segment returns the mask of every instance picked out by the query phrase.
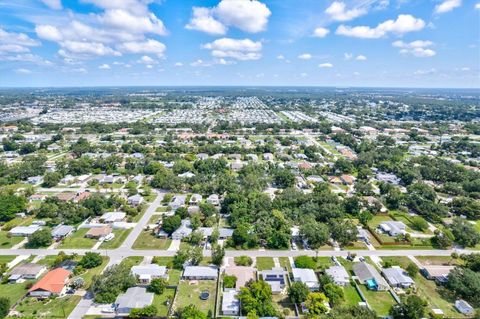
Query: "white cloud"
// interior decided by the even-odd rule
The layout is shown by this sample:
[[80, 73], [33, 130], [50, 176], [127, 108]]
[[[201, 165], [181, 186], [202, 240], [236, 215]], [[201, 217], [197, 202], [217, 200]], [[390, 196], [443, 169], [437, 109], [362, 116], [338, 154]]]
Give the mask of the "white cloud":
[[345, 60], [349, 60], [353, 58], [353, 54], [351, 53], [346, 53], [348, 52], [344, 53], [344, 58]]
[[356, 58], [356, 60], [361, 61], [366, 61], [367, 59], [367, 57], [363, 55], [358, 55]]
[[315, 37], [322, 38], [324, 37], [330, 32], [329, 29], [321, 27], [319, 27], [314, 30], [313, 35]]
[[312, 58], [312, 55], [308, 53], [304, 53], [302, 54], [301, 54], [297, 57], [300, 59], [304, 60], [308, 60]]
[[62, 5], [61, 0], [42, 0], [43, 3], [50, 8], [55, 10], [59, 10], [62, 9]]
[[223, 24], [213, 18], [212, 14], [211, 9], [202, 7], [193, 7], [193, 16], [190, 21], [186, 26], [187, 29], [201, 31], [209, 34], [216, 35], [223, 35], [227, 32], [227, 27]]
[[415, 41], [408, 43], [399, 40], [392, 43], [393, 46], [401, 49], [400, 52], [402, 54], [411, 54], [417, 57], [431, 57], [436, 55], [435, 51], [429, 48], [433, 45], [433, 42], [420, 40]]
[[38, 41], [31, 38], [27, 35], [23, 33], [8, 32], [1, 28], [0, 29], [0, 45], [4, 50], [0, 49], [0, 51], [11, 52], [27, 52], [30, 50], [29, 47], [37, 46], [41, 44]]
[[182, 67], [183, 65], [183, 63], [179, 62], [177, 62], [173, 65], [176, 67]]
[[410, 32], [421, 30], [425, 27], [425, 22], [421, 19], [413, 17], [415, 16], [400, 14], [396, 20], [388, 20], [378, 25], [374, 28], [367, 26], [359, 26], [353, 27], [342, 25], [339, 26], [336, 31], [336, 34], [352, 37], [371, 39], [383, 37], [391, 33], [395, 34], [400, 35]]
[[476, 3], [475, 5], [475, 9], [480, 9], [480, 3]]
[[321, 68], [332, 68], [333, 66], [333, 64], [329, 63], [321, 63], [323, 64], [319, 64], [318, 67]]
[[99, 69], [111, 69], [110, 65], [107, 64], [103, 64], [99, 66]]
[[36, 33], [39, 38], [51, 41], [61, 41], [63, 37], [61, 33], [57, 27], [50, 25], [37, 25], [35, 28]]
[[31, 70], [24, 68], [18, 68], [20, 69], [16, 69], [15, 72], [22, 74], [30, 74], [32, 73]]
[[344, 2], [338, 1], [334, 1], [325, 11], [325, 13], [329, 15], [333, 20], [340, 21], [348, 21], [354, 19], [367, 13], [367, 10], [364, 8], [353, 8], [349, 10], [346, 10], [346, 5]]
[[61, 46], [65, 49], [74, 54], [84, 55], [103, 56], [112, 55], [117, 56], [122, 55], [118, 52], [109, 47], [104, 45], [103, 43], [94, 42], [90, 42], [72, 41], [67, 41], [61, 42]]
[[155, 63], [155, 60], [150, 57], [146, 55], [142, 56], [138, 61], [138, 63], [152, 64]]
[[361, 74], [358, 72], [353, 72], [354, 77], [355, 76], [359, 76]]
[[144, 54], [155, 54], [160, 57], [163, 57], [166, 48], [164, 44], [156, 40], [150, 39], [144, 41], [139, 41], [125, 42], [118, 46], [119, 50], [125, 53]]
[[187, 29], [191, 29], [213, 34], [225, 34], [229, 26], [235, 27], [243, 31], [251, 33], [258, 33], [266, 29], [271, 12], [265, 4], [255, 0], [246, 1], [230, 0], [222, 0], [218, 5], [212, 8], [197, 7], [193, 7], [193, 15], [186, 27]]
[[249, 39], [240, 39], [222, 38], [206, 44], [201, 47], [211, 50], [212, 56], [216, 58], [232, 58], [238, 60], [257, 60], [261, 58], [262, 43], [258, 41], [256, 42]]
[[460, 0], [442, 0], [444, 1], [436, 6], [434, 11], [436, 14], [440, 14], [445, 13], [451, 11], [456, 8], [461, 6], [462, 1]]
[[153, 13], [148, 13], [145, 15], [140, 16], [132, 14], [132, 13], [126, 10], [120, 9], [114, 9], [110, 10], [107, 10], [103, 16], [99, 17], [100, 21], [106, 25], [114, 28], [124, 30], [128, 32], [135, 33], [151, 33], [161, 35], [166, 35], [167, 31], [162, 21], [156, 17]]
[[419, 76], [435, 74], [438, 71], [434, 68], [430, 68], [432, 69], [423, 70], [421, 69], [414, 72], [414, 75], [419, 75]]
[[277, 58], [279, 60], [284, 60], [285, 59], [284, 55], [278, 55]]

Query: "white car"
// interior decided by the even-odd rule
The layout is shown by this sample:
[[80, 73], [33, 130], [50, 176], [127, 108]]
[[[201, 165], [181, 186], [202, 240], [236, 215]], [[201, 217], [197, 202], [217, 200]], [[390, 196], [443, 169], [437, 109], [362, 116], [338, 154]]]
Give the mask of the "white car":
[[104, 241], [107, 241], [105, 242], [112, 240], [115, 236], [115, 234], [113, 233], [109, 233], [111, 234], [106, 235], [104, 239]]

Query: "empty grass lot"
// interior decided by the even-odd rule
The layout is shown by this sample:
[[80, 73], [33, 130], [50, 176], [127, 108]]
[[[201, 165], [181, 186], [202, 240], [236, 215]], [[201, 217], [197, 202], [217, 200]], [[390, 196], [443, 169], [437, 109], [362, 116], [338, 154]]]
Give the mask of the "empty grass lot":
[[368, 290], [364, 285], [360, 285], [360, 289], [364, 295], [367, 300], [368, 304], [372, 307], [372, 309], [376, 311], [379, 316], [384, 316], [388, 315], [391, 307], [396, 304], [396, 303], [389, 291], [376, 291]]
[[84, 237], [86, 233], [87, 233], [89, 229], [85, 228], [80, 228], [73, 233], [69, 236], [64, 239], [59, 247], [59, 249], [88, 249], [93, 247], [97, 241], [97, 240]]
[[10, 248], [19, 243], [25, 238], [23, 237], [9, 237], [7, 231], [0, 231], [0, 248]]
[[273, 258], [269, 257], [257, 257], [256, 260], [256, 268], [260, 271], [265, 270], [269, 270], [273, 268], [274, 267], [274, 263]]
[[[176, 309], [183, 307], [190, 304], [194, 304], [198, 309], [207, 314], [209, 310], [214, 311], [215, 304], [216, 284], [216, 280], [201, 280], [197, 281], [181, 281], [178, 286], [177, 290], [176, 305]], [[200, 293], [207, 290], [210, 294], [209, 298], [205, 300], [200, 299]]]
[[38, 300], [34, 298], [27, 298], [20, 303], [15, 309], [21, 313], [24, 317], [39, 318], [67, 318], [72, 311], [80, 300], [82, 298], [79, 296], [70, 296], [72, 295], [54, 299]]
[[27, 282], [11, 284], [7, 283], [3, 284], [4, 283], [0, 284], [0, 297], [5, 297], [9, 299], [10, 300], [10, 304], [12, 305], [22, 298], [27, 292], [28, 288], [27, 288], [29, 284], [30, 284], [34, 281], [25, 281]]
[[171, 243], [170, 239], [159, 238], [152, 234], [152, 232], [150, 231], [143, 230], [138, 237], [132, 247], [134, 249], [143, 250], [141, 249], [147, 250], [152, 249], [165, 250], [169, 247]]
[[125, 265], [130, 268], [134, 266], [138, 265], [142, 262], [144, 258], [141, 256], [129, 256], [131, 257], [124, 258], [121, 262], [122, 265]]
[[357, 291], [355, 287], [350, 285], [348, 285], [344, 287], [343, 288], [345, 299], [345, 303], [349, 305], [358, 305], [358, 303], [362, 301], [360, 296]]
[[132, 230], [133, 229], [116, 229], [112, 231], [115, 235], [114, 239], [113, 239], [109, 241], [105, 241], [100, 245], [99, 249], [115, 249], [121, 246], [121, 245], [125, 240], [129, 234]]

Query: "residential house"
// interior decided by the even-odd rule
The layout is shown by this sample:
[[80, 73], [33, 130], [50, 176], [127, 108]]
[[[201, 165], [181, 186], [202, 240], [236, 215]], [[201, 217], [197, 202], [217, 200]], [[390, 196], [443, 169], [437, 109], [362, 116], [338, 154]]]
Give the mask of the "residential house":
[[465, 315], [470, 316], [474, 314], [475, 312], [475, 310], [469, 303], [464, 300], [459, 299], [461, 300], [455, 300], [455, 308], [461, 313]]
[[64, 293], [71, 272], [65, 269], [61, 268], [57, 268], [50, 271], [28, 290], [28, 296], [39, 298], [48, 298], [55, 295], [61, 295]]
[[126, 213], [122, 212], [105, 212], [99, 219], [105, 223], [106, 223], [110, 224], [116, 222], [120, 222], [124, 220], [126, 216]]
[[57, 199], [59, 199], [61, 201], [67, 202], [72, 201], [76, 198], [76, 194], [74, 193], [61, 193], [56, 195]]
[[293, 280], [296, 282], [301, 282], [307, 285], [307, 286], [311, 291], [315, 291], [319, 289], [319, 282], [317, 277], [314, 271], [311, 269], [293, 268], [292, 271], [293, 276]]
[[207, 199], [207, 203], [209, 203], [213, 205], [218, 206], [220, 204], [219, 195], [217, 194], [211, 194]]
[[180, 207], [184, 206], [186, 200], [186, 196], [184, 195], [176, 195], [178, 196], [174, 196], [172, 200], [169, 204], [173, 211], [175, 211]]
[[133, 206], [137, 206], [143, 203], [144, 200], [142, 196], [138, 194], [128, 197], [127, 201], [128, 203], [129, 204]]
[[347, 286], [350, 282], [350, 277], [345, 267], [341, 266], [332, 266], [325, 270], [326, 274], [330, 276], [335, 284], [341, 286]]
[[190, 198], [189, 204], [192, 205], [198, 205], [202, 200], [202, 195], [198, 194], [193, 194]]
[[221, 308], [221, 311], [223, 315], [236, 316], [239, 314], [240, 307], [240, 303], [238, 299], [237, 300], [238, 291], [231, 289], [232, 290], [227, 290], [223, 292]]
[[51, 234], [55, 241], [56, 240], [60, 240], [66, 237], [73, 232], [75, 228], [73, 226], [60, 224], [58, 225], [52, 229]]
[[406, 226], [403, 222], [399, 221], [386, 221], [381, 223], [380, 222], [379, 228], [384, 232], [394, 237], [395, 236], [402, 235], [406, 233]]
[[213, 266], [186, 266], [183, 273], [183, 278], [189, 280], [216, 280], [218, 276], [218, 268]]
[[255, 275], [256, 271], [253, 267], [243, 266], [227, 266], [224, 271], [225, 275], [230, 276], [234, 276], [237, 278], [236, 283], [235, 289], [238, 291], [243, 287], [250, 281], [254, 281], [255, 279]]
[[447, 282], [450, 271], [454, 269], [454, 266], [440, 265], [428, 265], [423, 267], [423, 269], [421, 269], [421, 273], [428, 279], [430, 280], [434, 280], [440, 283], [444, 283]]
[[41, 227], [40, 225], [31, 225], [29, 226], [19, 226], [12, 228], [9, 232], [10, 236], [21, 237], [27, 237], [31, 235], [42, 228]]
[[151, 280], [158, 278], [162, 278], [167, 280], [168, 278], [167, 270], [165, 266], [160, 266], [156, 264], [150, 264], [146, 265], [142, 265], [134, 266], [130, 269], [132, 274], [137, 277], [139, 283], [146, 285], [150, 284]]
[[192, 233], [191, 225], [190, 220], [186, 219], [185, 219], [181, 221], [181, 223], [180, 227], [173, 232], [171, 236], [173, 240], [180, 240], [186, 237]]
[[146, 288], [142, 287], [132, 287], [128, 288], [126, 292], [118, 296], [115, 301], [114, 306], [117, 316], [128, 316], [133, 308], [143, 308], [152, 304], [154, 298], [154, 294], [146, 291]]
[[260, 275], [263, 280], [269, 284], [272, 290], [272, 293], [277, 294], [281, 293], [284, 289], [286, 284], [285, 278], [286, 272], [283, 268], [279, 267], [274, 267], [274, 268], [270, 270], [266, 270], [259, 272]]
[[94, 227], [90, 228], [85, 235], [86, 238], [90, 238], [97, 239], [103, 238], [108, 235], [112, 232], [112, 227], [108, 225], [102, 225], [104, 226]]
[[22, 280], [33, 279], [37, 279], [47, 268], [43, 265], [32, 263], [25, 263], [15, 267], [10, 271], [8, 275], [9, 275], [8, 279], [10, 283], [18, 282]]
[[383, 268], [382, 272], [388, 283], [393, 287], [403, 288], [407, 288], [415, 284], [415, 283], [411, 277], [406, 273], [406, 271], [399, 267], [392, 267], [390, 268]]
[[361, 262], [353, 264], [353, 269], [354, 273], [358, 279], [361, 283], [366, 285], [369, 289], [374, 290], [386, 290], [389, 288], [388, 284], [385, 280], [375, 268], [374, 266], [365, 262]]

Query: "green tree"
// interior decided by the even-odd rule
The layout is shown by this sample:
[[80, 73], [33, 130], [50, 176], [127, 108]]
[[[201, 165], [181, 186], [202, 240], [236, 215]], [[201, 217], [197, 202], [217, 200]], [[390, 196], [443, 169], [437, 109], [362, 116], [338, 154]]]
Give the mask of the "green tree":
[[471, 270], [466, 268], [455, 267], [449, 274], [447, 284], [446, 282], [446, 287], [450, 290], [457, 296], [466, 300], [476, 305], [480, 305], [480, 273]]
[[390, 313], [394, 319], [419, 319], [424, 317], [426, 310], [427, 303], [421, 298], [415, 295], [410, 295], [401, 303], [392, 307]]
[[218, 245], [214, 245], [213, 249], [212, 250], [212, 254], [211, 259], [212, 257], [212, 262], [214, 265], [221, 266], [225, 255], [225, 250], [222, 246]]
[[187, 306], [178, 310], [177, 309], [176, 316], [180, 319], [207, 319], [207, 316], [193, 304], [191, 304]]
[[155, 305], [150, 305], [142, 308], [133, 308], [130, 313], [129, 316], [131, 318], [151, 318], [156, 317], [158, 311]]
[[292, 302], [299, 304], [305, 302], [310, 291], [308, 287], [305, 283], [301, 282], [295, 282], [293, 283], [292, 283], [288, 290], [288, 294]]
[[456, 242], [461, 245], [467, 247], [473, 247], [480, 243], [480, 235], [472, 224], [465, 220], [460, 218], [454, 218], [453, 222], [451, 225], [451, 229]]
[[315, 260], [311, 257], [310, 256], [302, 255], [303, 256], [299, 256], [294, 259], [295, 266], [298, 268], [307, 269], [316, 269], [316, 264]]
[[322, 287], [322, 289], [325, 295], [329, 300], [332, 306], [334, 306], [338, 305], [342, 302], [343, 302], [345, 298], [343, 289], [339, 286], [332, 283], [329, 283]]
[[163, 219], [162, 228], [167, 234], [171, 235], [175, 230], [179, 228], [181, 224], [181, 220], [179, 216], [175, 215], [173, 216], [166, 217]]
[[236, 283], [237, 279], [235, 276], [230, 276], [226, 275], [225, 277], [224, 275], [223, 282], [224, 288], [235, 288]]
[[165, 279], [163, 278], [156, 278], [152, 279], [148, 287], [148, 291], [156, 294], [159, 295], [163, 294], [164, 291], [167, 285], [167, 283]]
[[47, 172], [44, 176], [42, 186], [48, 188], [56, 186], [60, 181], [62, 177], [62, 176], [60, 173], [56, 172]]
[[102, 257], [101, 257], [100, 253], [88, 252], [86, 252], [84, 256], [82, 258], [79, 263], [79, 265], [86, 269], [89, 269], [94, 268], [101, 265], [103, 261]]
[[339, 319], [337, 318], [346, 319], [375, 319], [378, 317], [376, 313], [368, 308], [364, 306], [354, 305], [356, 306], [340, 306], [334, 307], [327, 317], [329, 319]]
[[94, 300], [98, 303], [113, 303], [119, 294], [136, 285], [136, 278], [131, 274], [129, 265], [122, 264], [114, 265], [108, 268], [101, 274], [93, 277], [92, 283], [89, 290], [95, 295]]
[[308, 317], [311, 318], [318, 318], [318, 316], [325, 314], [328, 310], [327, 306], [324, 303], [329, 301], [325, 294], [320, 292], [313, 292], [308, 295], [306, 301], [305, 300], [305, 305], [308, 310]]
[[357, 227], [349, 220], [344, 220], [342, 221], [333, 221], [330, 226], [331, 234], [332, 239], [338, 242], [341, 246], [345, 246], [356, 240], [357, 235], [358, 231]]
[[13, 192], [2, 192], [0, 195], [0, 221], [8, 221], [14, 218], [16, 213], [20, 213], [26, 210], [27, 202], [25, 196], [18, 196], [13, 194]]
[[31, 235], [29, 236], [28, 241], [25, 246], [28, 248], [34, 248], [47, 247], [52, 244], [52, 239], [50, 230], [48, 228], [44, 228], [35, 232]]
[[272, 294], [271, 287], [265, 281], [261, 280], [259, 281], [252, 281], [247, 284], [246, 287], [242, 287], [238, 295], [238, 298], [240, 302], [243, 313], [255, 313], [261, 317], [266, 317], [277, 316], [277, 313], [273, 304], [272, 299]]
[[419, 268], [415, 263], [411, 262], [406, 268], [406, 271], [410, 277], [414, 278], [418, 275], [419, 269]]
[[317, 222], [313, 220], [309, 220], [300, 226], [300, 235], [306, 240], [308, 244], [311, 249], [316, 250], [326, 244], [330, 236], [330, 232], [328, 226], [322, 223]]
[[8, 315], [10, 308], [10, 302], [9, 298], [5, 297], [0, 297], [0, 318], [4, 318]]

